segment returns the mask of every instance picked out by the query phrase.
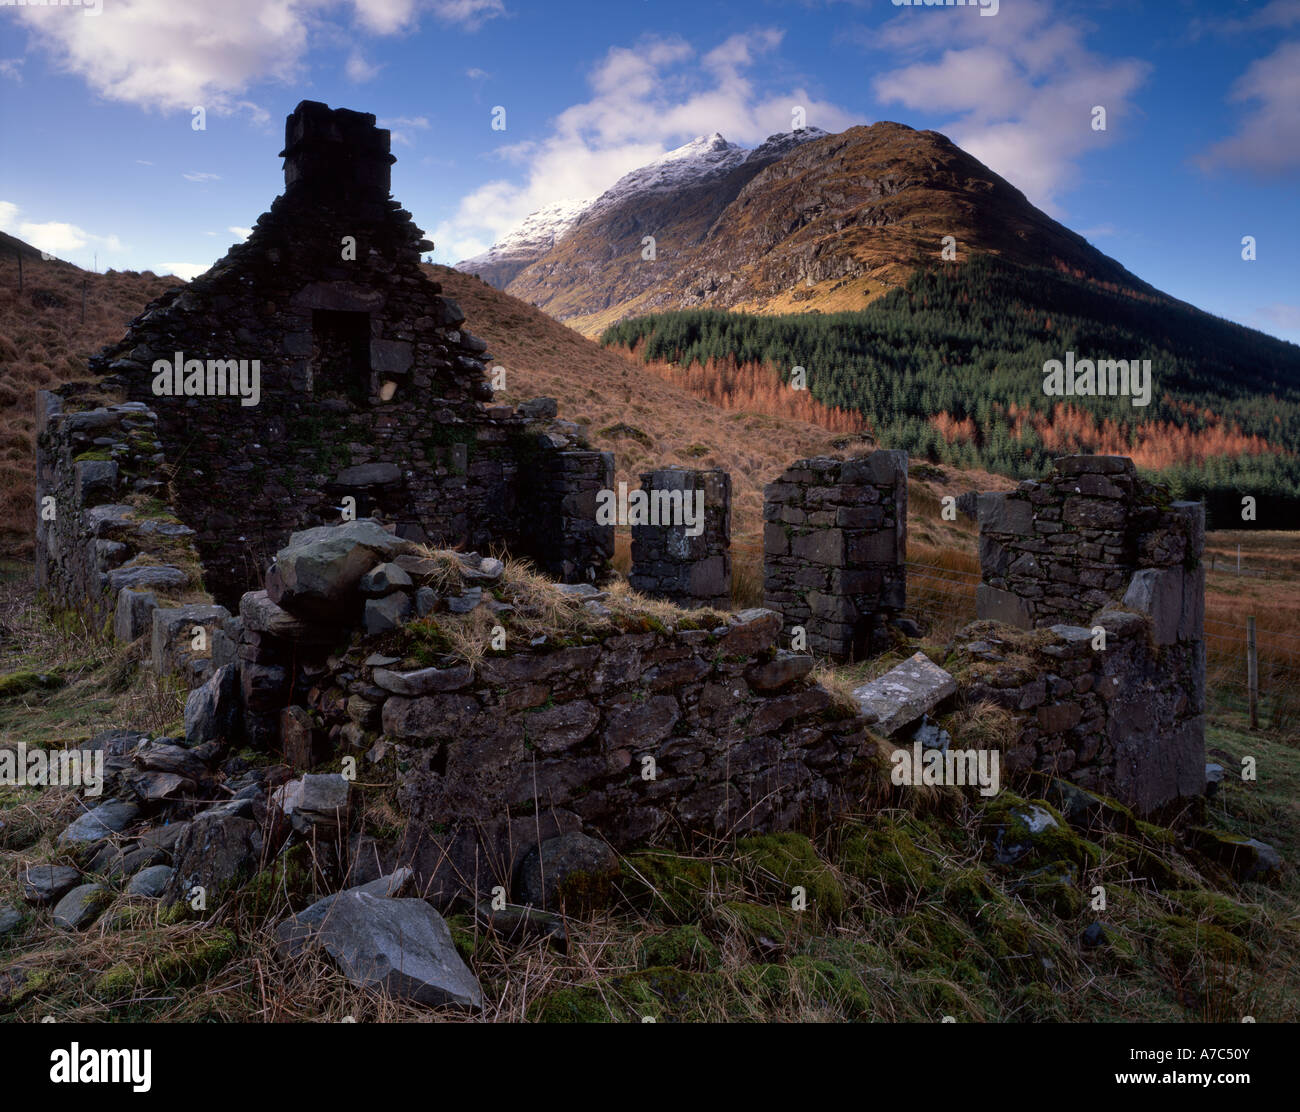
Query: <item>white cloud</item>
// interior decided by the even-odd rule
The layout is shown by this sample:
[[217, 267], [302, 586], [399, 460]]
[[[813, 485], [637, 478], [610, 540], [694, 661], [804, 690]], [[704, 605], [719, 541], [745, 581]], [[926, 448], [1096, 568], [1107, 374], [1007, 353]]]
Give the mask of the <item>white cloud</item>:
[[227, 231], [242, 240], [245, 240], [251, 236], [253, 229], [236, 226], [229, 226]]
[[1251, 105], [1233, 135], [1214, 144], [1198, 156], [1196, 161], [1203, 170], [1243, 169], [1265, 177], [1283, 176], [1300, 170], [1300, 40], [1281, 43], [1270, 55], [1252, 62], [1233, 86], [1228, 98], [1231, 103], [1247, 103]]
[[0, 59], [0, 76], [14, 81], [18, 83], [22, 83], [22, 69], [25, 59], [20, 57], [18, 58], [8, 58]]
[[[953, 141], [1020, 188], [1033, 203], [1059, 215], [1057, 196], [1075, 183], [1079, 158], [1110, 139], [1133, 108], [1131, 98], [1151, 69], [1147, 63], [1135, 58], [1107, 58], [1086, 48], [1088, 27], [1070, 15], [1060, 15], [1052, 4], [1033, 6], [1003, 4], [996, 18], [983, 18], [971, 9], [953, 8], [921, 12], [906, 11], [858, 41], [910, 60], [874, 78], [873, 88], [880, 101], [953, 118], [941, 127]], [[1091, 111], [1096, 104], [1107, 108], [1107, 132], [1093, 131]]]
[[462, 199], [455, 215], [433, 230], [432, 237], [439, 245], [439, 257], [454, 261], [477, 254], [533, 211], [555, 202], [601, 193], [623, 175], [696, 136], [719, 131], [729, 141], [751, 146], [791, 126], [793, 107], [803, 106], [808, 124], [834, 132], [865, 121], [795, 85], [782, 91], [760, 92], [749, 73], [780, 45], [783, 33], [773, 28], [735, 34], [703, 55], [680, 37], [646, 37], [634, 47], [612, 47], [587, 77], [594, 96], [559, 113], [546, 137], [503, 146], [499, 156], [523, 169], [524, 182], [494, 179]]
[[1300, 305], [1295, 305], [1283, 303], [1274, 303], [1260, 307], [1256, 313], [1256, 318], [1270, 325], [1289, 331], [1300, 331]]
[[19, 211], [19, 206], [14, 203], [0, 201], [0, 230], [9, 230], [13, 225]]
[[396, 117], [388, 119], [381, 119], [376, 122], [378, 127], [390, 129], [392, 141], [402, 145], [409, 146], [413, 143], [409, 134], [411, 130], [426, 130], [431, 126], [427, 117], [418, 117]]
[[367, 62], [359, 51], [354, 50], [349, 56], [345, 64], [345, 73], [348, 79], [354, 83], [361, 84], [374, 79], [384, 69], [383, 64], [373, 65]]
[[185, 172], [181, 174], [185, 180], [194, 183], [205, 183], [220, 180], [220, 175], [208, 172]]
[[[24, 5], [13, 9], [39, 46], [51, 54], [60, 69], [83, 79], [91, 90], [106, 99], [166, 110], [187, 110], [199, 104], [214, 113], [250, 112], [256, 124], [267, 121], [266, 111], [240, 96], [255, 85], [301, 83], [306, 75], [306, 56], [313, 40], [328, 41], [331, 31], [342, 33], [349, 12], [357, 25], [347, 29], [348, 41], [355, 41], [358, 32], [384, 36], [411, 31], [425, 11], [441, 22], [472, 30], [505, 11], [502, 0], [299, 0], [221, 0], [221, 4], [178, 3], [174, 0], [115, 0], [93, 18], [82, 18], [56, 5]], [[360, 75], [360, 60], [352, 72]]]
[[491, 76], [485, 71], [476, 67], [471, 67], [465, 71], [466, 76], [474, 80], [485, 79]]
[[173, 275], [184, 280], [189, 281], [210, 269], [212, 264], [201, 264], [182, 262], [165, 262], [154, 265], [151, 269], [160, 276]]
[[155, 164], [151, 161], [137, 159], [135, 160], [136, 164], [147, 166], [152, 166]]

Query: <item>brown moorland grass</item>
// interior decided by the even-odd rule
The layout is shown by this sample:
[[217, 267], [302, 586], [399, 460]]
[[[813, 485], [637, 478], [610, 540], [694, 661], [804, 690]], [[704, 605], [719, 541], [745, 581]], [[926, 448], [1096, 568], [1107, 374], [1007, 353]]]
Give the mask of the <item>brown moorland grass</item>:
[[[34, 391], [87, 377], [86, 360], [104, 346], [119, 339], [132, 319], [153, 299], [180, 282], [178, 278], [131, 272], [90, 273], [63, 261], [24, 257], [22, 292], [18, 290], [18, 263], [12, 255], [0, 252], [0, 556], [28, 555], [33, 551], [34, 503]], [[85, 320], [82, 316], [83, 281], [85, 286]]]

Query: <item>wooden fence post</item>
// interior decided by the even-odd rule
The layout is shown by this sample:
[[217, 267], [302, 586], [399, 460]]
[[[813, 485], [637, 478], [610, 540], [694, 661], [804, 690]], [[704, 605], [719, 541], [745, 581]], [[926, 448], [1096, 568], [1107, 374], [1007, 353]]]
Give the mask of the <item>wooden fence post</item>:
[[1256, 618], [1252, 616], [1247, 618], [1248, 685], [1249, 699], [1250, 729], [1258, 729], [1258, 672], [1256, 626]]

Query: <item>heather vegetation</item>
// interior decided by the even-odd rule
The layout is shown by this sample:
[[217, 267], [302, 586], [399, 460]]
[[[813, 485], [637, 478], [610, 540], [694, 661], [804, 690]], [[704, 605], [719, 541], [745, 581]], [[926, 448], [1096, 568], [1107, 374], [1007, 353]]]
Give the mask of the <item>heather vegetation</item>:
[[[794, 367], [805, 368], [809, 393], [797, 404], [831, 414], [860, 413], [882, 445], [964, 468], [981, 467], [1016, 478], [1039, 477], [1055, 456], [1081, 451], [1130, 455], [1145, 472], [1169, 483], [1179, 498], [1206, 499], [1212, 523], [1235, 525], [1243, 493], [1260, 500], [1259, 524], [1294, 528], [1300, 514], [1300, 348], [1168, 299], [1119, 290], [1057, 272], [1009, 266], [983, 255], [964, 265], [915, 274], [908, 284], [856, 312], [770, 316], [694, 310], [639, 317], [609, 328], [601, 342], [635, 351], [649, 366], [721, 405], [781, 407], [774, 390], [763, 388], [761, 372], [788, 385]], [[1135, 407], [1127, 397], [1048, 397], [1043, 391], [1043, 364], [1073, 351], [1078, 358], [1151, 360], [1151, 404]]]

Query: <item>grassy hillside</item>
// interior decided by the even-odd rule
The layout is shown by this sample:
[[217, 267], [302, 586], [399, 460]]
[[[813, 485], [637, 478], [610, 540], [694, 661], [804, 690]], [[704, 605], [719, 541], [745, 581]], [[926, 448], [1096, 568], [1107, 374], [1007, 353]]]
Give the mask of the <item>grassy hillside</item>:
[[[922, 274], [860, 312], [770, 317], [701, 310], [641, 317], [607, 329], [601, 342], [634, 353], [668, 378], [716, 401], [739, 388], [758, 394], [789, 382], [793, 367], [804, 367], [811, 396], [824, 407], [859, 412], [882, 444], [962, 467], [982, 467], [1017, 478], [1042, 475], [1052, 456], [1077, 452], [1128, 454], [1145, 471], [1169, 482], [1181, 498], [1207, 498], [1211, 519], [1226, 528], [1240, 522], [1240, 495], [1257, 497], [1261, 528], [1300, 528], [1300, 348], [1216, 318], [1181, 303], [1119, 292], [1057, 272], [1019, 268], [982, 258]], [[1046, 397], [1042, 365], [1073, 350], [1078, 358], [1150, 359], [1152, 386], [1150, 405], [1134, 407], [1127, 397]], [[800, 396], [785, 389], [784, 405]]]
[[[1004, 793], [989, 801], [956, 789], [894, 790], [882, 768], [860, 812], [826, 829], [709, 844], [686, 855], [650, 848], [625, 855], [619, 880], [563, 921], [565, 948], [536, 935], [512, 940], [479, 927], [465, 908], [448, 917], [459, 950], [483, 983], [487, 1020], [932, 1021], [1225, 1021], [1293, 1022], [1300, 1019], [1300, 883], [1290, 867], [1278, 883], [1237, 883], [1174, 831], [1124, 819], [1077, 830], [1064, 825], [1023, 864], [998, 865], [988, 842], [1014, 800]], [[119, 893], [109, 911], [88, 931], [73, 934], [54, 927], [49, 910], [26, 909], [18, 929], [0, 938], [0, 1021], [192, 1020], [266, 1022], [466, 1019], [357, 990], [327, 965], [284, 963], [272, 950], [273, 925], [319, 896], [301, 845], [278, 872], [262, 874], [199, 916], [183, 918]], [[123, 647], [35, 605], [28, 576], [8, 574], [0, 582], [0, 745], [67, 746], [111, 725], [172, 732], [179, 728], [182, 695], [148, 671], [143, 644]], [[1300, 751], [1295, 731], [1271, 727], [1252, 734], [1212, 687], [1209, 752], [1231, 770], [1248, 754], [1258, 761], [1258, 781], [1227, 780], [1206, 821], [1219, 829], [1266, 839], [1292, 863], [1300, 851]], [[80, 808], [66, 789], [0, 789], [0, 905], [22, 906], [18, 879], [29, 864], [66, 862], [55, 836]], [[941, 720], [959, 746], [999, 745], [997, 716], [963, 706]], [[366, 772], [361, 827], [381, 837], [395, 824], [382, 763]], [[797, 882], [808, 889], [809, 910], [791, 911], [788, 890]], [[1096, 911], [1083, 898], [1096, 885], [1106, 886], [1107, 907]], [[833, 686], [861, 679], [860, 669], [826, 675]], [[1028, 800], [1048, 789], [1032, 782], [1014, 789]], [[931, 640], [924, 650], [941, 659], [943, 643]], [[244, 754], [255, 762], [272, 763], [274, 755]]]

